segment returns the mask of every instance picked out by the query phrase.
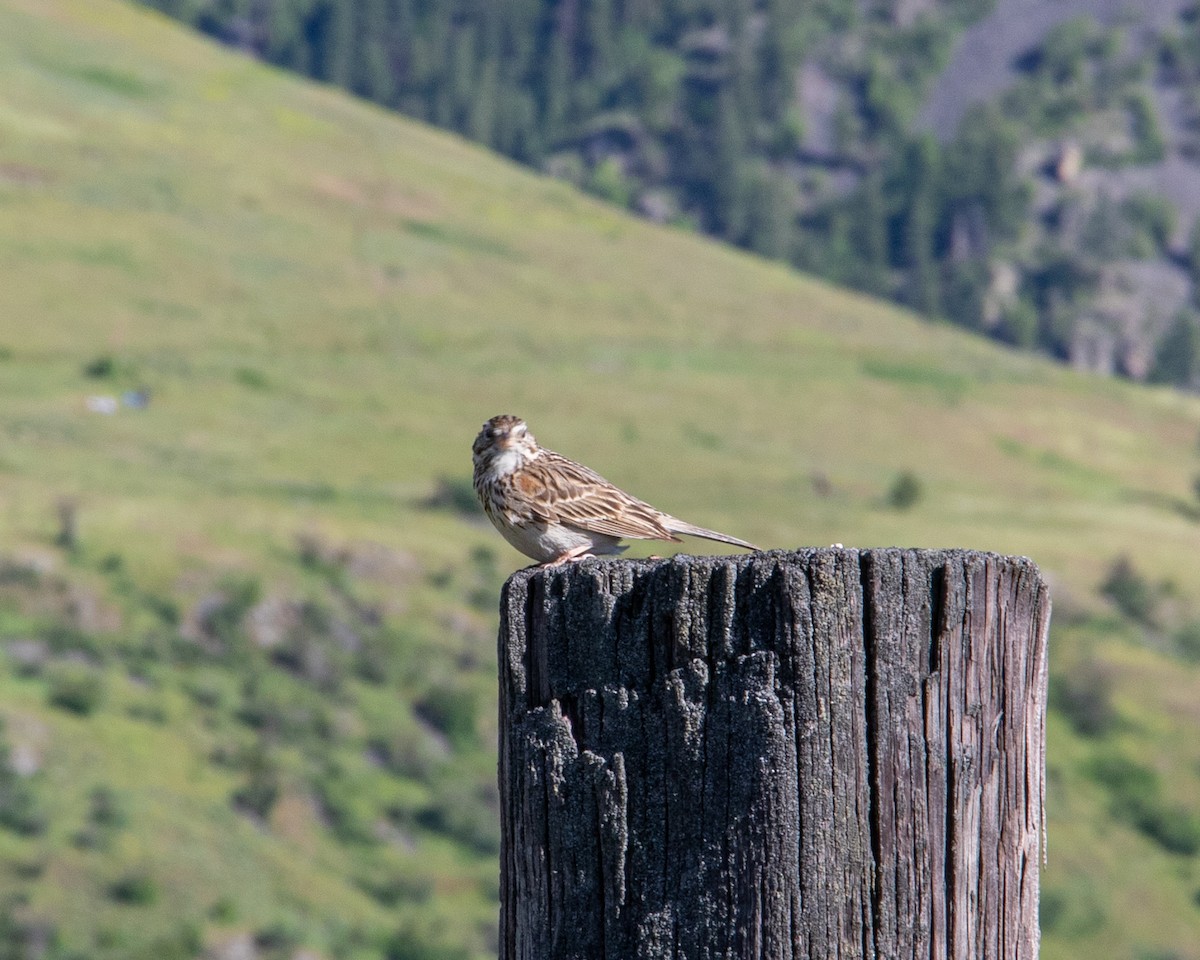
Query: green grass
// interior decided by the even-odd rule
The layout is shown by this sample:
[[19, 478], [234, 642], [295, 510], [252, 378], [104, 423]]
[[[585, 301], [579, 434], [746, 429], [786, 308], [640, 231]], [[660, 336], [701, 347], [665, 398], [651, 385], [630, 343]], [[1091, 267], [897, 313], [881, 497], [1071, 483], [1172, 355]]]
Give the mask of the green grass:
[[[497, 865], [472, 839], [487, 803], [452, 804], [493, 775], [493, 596], [503, 574], [524, 562], [491, 531], [452, 507], [425, 507], [442, 479], [466, 477], [472, 436], [486, 417], [509, 410], [526, 416], [538, 438], [673, 513], [773, 548], [808, 544], [965, 546], [1033, 556], [1052, 579], [1059, 610], [1107, 611], [1096, 590], [1119, 554], [1153, 582], [1175, 581], [1167, 612], [1200, 611], [1192, 480], [1200, 470], [1200, 398], [1080, 375], [835, 289], [684, 232], [646, 225], [456, 139], [219, 50], [160, 18], [112, 0], [0, 0], [0, 543], [3, 555], [48, 567], [96, 608], [105, 697], [86, 717], [51, 705], [45, 675], [0, 678], [7, 739], [40, 750], [48, 833], [32, 840], [0, 830], [0, 893], [27, 896], [20, 917], [56, 917], [66, 947], [96, 957], [129, 955], [137, 944], [195, 925], [207, 941], [286, 926], [323, 956], [379, 956], [378, 938], [411, 921], [410, 935], [488, 956]], [[1129, 957], [1155, 950], [1200, 957], [1197, 859], [1168, 852], [1110, 813], [1110, 797], [1086, 772], [1096, 750], [1122, 748], [1157, 771], [1166, 803], [1200, 808], [1200, 756], [1194, 739], [1200, 673], [1140, 629], [1059, 615], [1051, 666], [1059, 673], [1087, 653], [1112, 668], [1117, 727], [1098, 746], [1056, 714], [1051, 727], [1049, 910], [1044, 957]], [[247, 774], [212, 757], [252, 747], [258, 734], [239, 719], [243, 663], [182, 663], [163, 611], [187, 618], [229, 576], [254, 576], [265, 596], [312, 601], [349, 617], [341, 588], [381, 610], [377, 683], [352, 677], [327, 705], [332, 735], [271, 744], [281, 786], [267, 823], [254, 823], [229, 802]], [[72, 846], [98, 780], [127, 796], [129, 819], [106, 853]], [[0, 609], [6, 643], [70, 613], [66, 603], [21, 595]], [[320, 776], [354, 785], [341, 833], [388, 828], [403, 840], [347, 842], [317, 803]], [[476, 740], [452, 714], [444, 744], [413, 718], [420, 701], [435, 715], [458, 696], [475, 706]], [[81, 547], [73, 557], [54, 547], [58, 498], [77, 500]], [[90, 414], [86, 397], [149, 387], [149, 409]], [[923, 495], [909, 510], [891, 509], [887, 493], [904, 471], [918, 479]], [[112, 884], [149, 875], [152, 903], [114, 901]], [[298, 536], [354, 554], [353, 561], [303, 561]], [[310, 703], [313, 685], [281, 674], [281, 699]], [[281, 672], [269, 652], [252, 651], [246, 664]], [[391, 886], [400, 905], [385, 906], [366, 890]], [[166, 646], [152, 657], [137, 651], [150, 635]], [[112, 358], [104, 376], [88, 375], [98, 358]], [[388, 744], [386, 764], [363, 759]]]

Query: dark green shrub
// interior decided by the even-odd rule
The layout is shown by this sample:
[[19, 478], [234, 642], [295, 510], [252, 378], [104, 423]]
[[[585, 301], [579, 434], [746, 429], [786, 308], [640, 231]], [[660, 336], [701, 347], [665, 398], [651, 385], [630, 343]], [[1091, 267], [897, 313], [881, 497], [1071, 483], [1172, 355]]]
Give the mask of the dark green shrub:
[[249, 674], [243, 684], [242, 701], [236, 713], [237, 719], [255, 730], [295, 743], [315, 740], [326, 741], [332, 736], [333, 728], [327, 701], [312, 689], [304, 686], [280, 671], [262, 670]]
[[23, 919], [20, 915], [20, 901], [15, 897], [6, 897], [4, 901], [0, 901], [0, 960], [33, 960], [44, 957], [56, 960], [65, 956], [58, 948], [58, 932], [54, 923], [46, 920]]
[[106, 786], [100, 785], [93, 789], [89, 797], [89, 809], [86, 823], [73, 838], [75, 845], [84, 849], [107, 849], [114, 835], [128, 824], [128, 815], [124, 800], [117, 792]]
[[196, 705], [208, 709], [220, 709], [226, 704], [232, 692], [232, 684], [236, 682], [236, 676], [228, 671], [212, 668], [202, 668], [188, 673], [183, 682], [183, 690]]
[[896, 510], [908, 510], [917, 504], [923, 496], [923, 486], [920, 480], [914, 473], [906, 471], [897, 476], [890, 489], [887, 498], [888, 504]]
[[1141, 811], [1135, 822], [1135, 826], [1143, 833], [1169, 852], [1190, 856], [1200, 852], [1200, 816], [1185, 807], [1160, 804]]
[[[6, 557], [0, 557], [0, 586], [9, 585], [36, 589], [42, 584], [43, 574], [34, 566]], [[1200, 448], [1200, 439], [1198, 439], [1198, 448]]]
[[47, 701], [51, 705], [81, 716], [88, 716], [101, 706], [105, 697], [105, 683], [103, 675], [97, 669], [81, 664], [56, 664], [48, 673]]
[[1185, 624], [1176, 631], [1173, 638], [1175, 647], [1181, 657], [1192, 663], [1200, 663], [1200, 620], [1194, 620]]
[[263, 372], [255, 368], [243, 367], [235, 371], [234, 378], [239, 385], [255, 391], [264, 391], [270, 386], [269, 380]]
[[266, 748], [260, 744], [246, 755], [243, 761], [247, 776], [246, 782], [234, 791], [231, 798], [235, 808], [264, 820], [268, 818], [278, 800], [280, 792], [280, 779], [276, 764]]
[[[271, 660], [324, 693], [335, 693], [344, 682], [343, 655], [334, 638], [335, 625], [333, 615], [321, 604], [307, 600], [298, 609], [298, 621], [278, 645], [271, 650]], [[343, 624], [338, 628], [346, 632]]]
[[23, 777], [10, 768], [8, 745], [0, 745], [0, 826], [22, 836], [34, 836], [45, 832], [48, 820], [40, 807], [39, 798], [28, 778]]
[[437, 509], [444, 510], [474, 519], [481, 518], [482, 512], [470, 478], [439, 476], [435, 482], [434, 490], [425, 500], [422, 505], [427, 509]]
[[1157, 618], [1158, 597], [1157, 592], [1149, 581], [1135, 570], [1131, 561], [1126, 555], [1118, 558], [1110, 569], [1108, 576], [1100, 588], [1100, 592], [1111, 600], [1124, 615], [1137, 622], [1151, 626], [1155, 625]]
[[432, 684], [413, 705], [414, 713], [432, 727], [442, 733], [456, 748], [465, 748], [474, 743], [476, 735], [476, 721], [478, 709], [473, 691], [458, 684], [446, 682]]
[[416, 724], [395, 730], [387, 734], [371, 737], [367, 745], [368, 749], [373, 756], [388, 772], [401, 777], [420, 779], [427, 778], [447, 756], [448, 752], [437, 737], [432, 736]]
[[1098, 755], [1088, 764], [1087, 771], [1091, 778], [1109, 790], [1114, 812], [1123, 819], [1131, 819], [1136, 812], [1157, 802], [1159, 798], [1159, 787], [1158, 776], [1152, 769], [1118, 754], [1104, 753]]
[[374, 814], [357, 786], [336, 763], [330, 763], [313, 782], [314, 792], [322, 813], [330, 828], [339, 839], [349, 843], [371, 844], [377, 841], [372, 827]]
[[185, 921], [176, 931], [153, 940], [143, 949], [132, 955], [137, 960], [190, 960], [201, 955], [203, 947], [203, 933], [201, 927], [193, 922]]
[[415, 921], [408, 921], [385, 941], [383, 948], [383, 960], [469, 960], [471, 953], [464, 947], [446, 943], [443, 936], [434, 931], [418, 926]]
[[1200, 816], [1187, 809], [1170, 805], [1163, 799], [1158, 775], [1150, 768], [1116, 754], [1104, 754], [1094, 758], [1087, 770], [1093, 778], [1110, 791], [1112, 815], [1134, 827], [1169, 852], [1191, 856], [1200, 851]]
[[417, 812], [415, 819], [420, 826], [450, 836], [482, 853], [498, 854], [500, 844], [499, 801], [497, 790], [491, 778], [484, 780], [472, 780], [455, 774], [452, 769], [448, 769], [434, 784], [432, 802]]
[[412, 871], [401, 871], [397, 869], [375, 871], [358, 879], [357, 885], [383, 907], [391, 908], [403, 904], [423, 903], [429, 900], [433, 892], [433, 883], [430, 878]]
[[1097, 661], [1084, 661], [1065, 671], [1051, 674], [1049, 696], [1050, 706], [1064, 715], [1079, 735], [1090, 737], [1100, 737], [1112, 730], [1118, 718], [1113, 701], [1113, 683], [1111, 671]]
[[180, 611], [178, 605], [174, 599], [147, 593], [141, 596], [141, 600], [146, 609], [160, 620], [164, 625], [173, 627], [178, 625], [180, 621]]
[[259, 581], [252, 577], [231, 576], [226, 578], [219, 587], [220, 598], [197, 614], [199, 625], [206, 634], [219, 641], [228, 649], [236, 647], [241, 639], [241, 629], [245, 616], [258, 601], [261, 593]]
[[215, 923], [222, 925], [233, 924], [238, 918], [239, 914], [237, 901], [234, 897], [226, 895], [217, 899], [208, 910], [208, 917]]
[[120, 829], [128, 824], [128, 814], [123, 797], [116, 791], [104, 785], [99, 785], [93, 789], [89, 797], [89, 818], [92, 823], [110, 829]]
[[130, 871], [118, 878], [109, 888], [110, 897], [116, 902], [131, 906], [149, 906], [157, 901], [159, 894], [158, 885], [147, 870], [138, 868]]
[[1127, 197], [1122, 205], [1122, 212], [1127, 222], [1135, 232], [1135, 251], [1146, 257], [1156, 256], [1167, 249], [1176, 226], [1176, 214], [1174, 206], [1162, 196], [1142, 191]]
[[282, 920], [278, 920], [258, 930], [254, 936], [255, 946], [262, 952], [273, 955], [291, 956], [303, 941], [301, 935], [294, 925]]
[[54, 623], [43, 627], [38, 631], [40, 638], [44, 641], [51, 652], [59, 656], [70, 654], [81, 654], [85, 658], [92, 661], [103, 660], [104, 650], [93, 635], [66, 624]]
[[1200, 322], [1193, 313], [1181, 311], [1156, 345], [1154, 362], [1148, 378], [1151, 382], [1168, 383], [1183, 387], [1193, 387], [1200, 376]]
[[104, 379], [112, 377], [115, 373], [117, 367], [115, 359], [111, 355], [103, 354], [95, 357], [85, 363], [82, 369], [85, 376], [95, 379]]
[[1077, 878], [1067, 885], [1043, 886], [1039, 906], [1039, 917], [1042, 933], [1052, 932], [1060, 936], [1074, 939], [1088, 936], [1103, 927], [1107, 920], [1107, 912], [1092, 885], [1086, 878]]

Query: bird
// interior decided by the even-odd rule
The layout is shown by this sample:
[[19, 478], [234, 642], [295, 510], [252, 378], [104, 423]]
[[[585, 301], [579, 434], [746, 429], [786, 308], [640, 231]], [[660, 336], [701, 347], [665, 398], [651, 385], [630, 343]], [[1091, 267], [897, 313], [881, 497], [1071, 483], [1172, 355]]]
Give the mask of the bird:
[[513, 548], [549, 568], [590, 556], [618, 554], [627, 548], [619, 543], [623, 539], [641, 539], [679, 542], [680, 533], [754, 550], [759, 549], [749, 542], [680, 520], [625, 492], [589, 468], [538, 444], [523, 418], [508, 414], [495, 416], [484, 423], [473, 444], [473, 486], [488, 518]]

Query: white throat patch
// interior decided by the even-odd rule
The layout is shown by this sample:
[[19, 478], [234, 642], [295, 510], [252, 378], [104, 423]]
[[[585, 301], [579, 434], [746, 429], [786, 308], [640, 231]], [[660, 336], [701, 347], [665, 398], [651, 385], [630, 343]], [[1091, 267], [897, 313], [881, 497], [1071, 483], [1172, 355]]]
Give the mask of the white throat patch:
[[518, 448], [514, 447], [504, 451], [492, 460], [491, 471], [495, 476], [504, 476], [513, 472], [521, 466], [524, 460], [522, 452]]

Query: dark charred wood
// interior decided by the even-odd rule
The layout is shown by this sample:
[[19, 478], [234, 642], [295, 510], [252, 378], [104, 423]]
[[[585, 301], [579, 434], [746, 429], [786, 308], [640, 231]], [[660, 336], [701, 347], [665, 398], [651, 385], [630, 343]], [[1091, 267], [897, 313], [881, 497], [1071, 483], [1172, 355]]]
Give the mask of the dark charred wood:
[[1042, 830], [1048, 590], [1031, 560], [962, 551], [832, 549], [662, 561], [588, 560], [556, 569], [518, 571], [504, 587], [500, 626], [501, 959], [508, 960], [594, 960], [753, 958], [974, 958], [1032, 960], [1038, 949], [1037, 902]]

